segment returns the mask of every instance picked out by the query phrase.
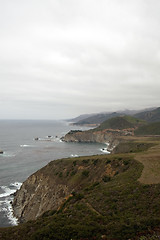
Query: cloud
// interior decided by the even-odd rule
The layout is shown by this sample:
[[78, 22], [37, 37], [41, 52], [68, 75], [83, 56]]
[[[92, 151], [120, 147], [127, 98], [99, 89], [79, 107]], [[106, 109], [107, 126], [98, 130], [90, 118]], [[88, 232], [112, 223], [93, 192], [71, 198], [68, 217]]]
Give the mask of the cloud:
[[120, 1], [116, 0], [104, 0], [100, 1], [96, 0], [48, 0], [44, 1], [40, 0], [29, 1], [19, 0], [12, 0], [0, 1], [0, 26], [1, 30], [0, 47], [0, 88], [1, 114], [2, 118], [65, 118], [79, 114], [104, 111], [113, 111], [126, 108], [137, 109], [145, 107], [159, 106], [160, 68], [160, 34], [159, 25], [160, 19], [159, 12], [160, 2], [157, 0], [153, 1], [149, 0], [124, 0]]

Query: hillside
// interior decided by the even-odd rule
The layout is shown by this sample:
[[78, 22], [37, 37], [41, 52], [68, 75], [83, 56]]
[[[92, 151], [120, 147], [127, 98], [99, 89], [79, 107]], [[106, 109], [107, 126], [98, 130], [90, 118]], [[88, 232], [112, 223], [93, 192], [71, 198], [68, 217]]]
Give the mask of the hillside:
[[71, 122], [77, 122], [90, 117], [96, 114], [83, 114], [81, 115], [80, 115], [77, 117], [71, 119], [67, 119], [66, 121]]
[[81, 120], [79, 121], [77, 121], [73, 124], [78, 125], [85, 125], [96, 124], [100, 124], [106, 120], [114, 117], [122, 115], [121, 113], [114, 112], [112, 113], [100, 113], [89, 117]]
[[107, 120], [103, 122], [100, 126], [95, 129], [93, 129], [93, 131], [97, 131], [107, 129], [117, 129], [121, 130], [123, 129], [134, 128], [138, 126], [146, 124], [145, 123], [145, 121], [129, 116], [124, 116], [122, 117], [115, 117]]
[[156, 123], [151, 123], [144, 126], [140, 126], [136, 131], [135, 129], [135, 135], [160, 135], [160, 122], [154, 122]]
[[156, 122], [160, 121], [160, 107], [159, 107], [155, 109], [154, 110], [141, 112], [134, 115], [134, 117], [136, 117], [140, 119], [142, 119], [148, 122]]
[[126, 110], [114, 112], [106, 112], [94, 114], [90, 114], [80, 115], [79, 117], [72, 119], [68, 120], [75, 123], [73, 124], [76, 125], [89, 125], [94, 124], [98, 125], [107, 120], [114, 117], [119, 116], [126, 116], [124, 115], [135, 116], [137, 118], [135, 114], [136, 114], [140, 113], [154, 110], [156, 108], [147, 108], [149, 109], [139, 110]]
[[110, 143], [110, 145], [108, 149], [110, 150], [119, 143], [118, 138], [120, 136], [134, 135], [135, 128], [142, 125], [146, 124], [146, 122], [142, 120], [140, 120], [130, 116], [124, 116], [122, 117], [117, 117], [109, 119], [103, 122], [99, 127], [85, 131], [74, 131], [72, 130], [63, 137], [62, 140], [66, 142], [91, 142], [106, 143], [106, 142]]
[[[160, 220], [159, 210], [160, 194], [160, 179], [157, 171], [158, 157], [160, 157], [160, 143], [157, 139], [141, 138], [127, 138], [124, 140], [136, 144], [152, 144], [153, 147], [140, 153], [131, 153], [84, 157], [65, 159], [50, 162], [47, 166], [38, 171], [26, 180], [21, 189], [17, 192], [14, 203], [14, 209], [18, 210], [19, 217], [24, 223], [16, 227], [0, 229], [0, 239], [7, 240], [44, 240], [57, 239], [55, 240], [86, 239], [126, 240], [129, 239], [144, 240], [158, 239]], [[151, 173], [153, 177], [145, 184], [148, 178], [147, 173], [149, 158], [145, 164], [146, 159], [145, 154], [155, 161]], [[55, 207], [50, 204], [61, 199], [61, 201]], [[28, 222], [25, 222], [28, 219], [36, 219]], [[43, 210], [37, 215], [39, 209]], [[156, 179], [154, 179], [154, 170], [155, 174]], [[158, 184], [153, 185], [154, 181]], [[143, 173], [144, 177], [140, 178]]]

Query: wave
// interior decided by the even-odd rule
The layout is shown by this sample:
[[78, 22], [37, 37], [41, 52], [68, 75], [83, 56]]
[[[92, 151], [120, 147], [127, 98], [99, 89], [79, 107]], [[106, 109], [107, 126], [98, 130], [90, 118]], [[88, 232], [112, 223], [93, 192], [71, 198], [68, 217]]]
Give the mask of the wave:
[[45, 139], [52, 139], [54, 137], [52, 136], [46, 136]]
[[15, 183], [10, 183], [10, 185], [8, 186], [2, 186], [0, 187], [3, 192], [3, 193], [0, 194], [0, 212], [3, 212], [7, 218], [10, 224], [13, 225], [17, 225], [18, 223], [18, 221], [16, 217], [14, 217], [13, 213], [13, 209], [11, 203], [12, 202], [14, 197], [13, 196], [14, 193], [21, 187], [22, 183], [18, 182], [13, 182]]
[[17, 188], [17, 190], [20, 189], [20, 188], [22, 184], [23, 183], [17, 182], [13, 182], [15, 183], [12, 183], [8, 186], [11, 186], [12, 188], [12, 186]]
[[108, 148], [101, 148], [103, 149], [99, 149], [104, 153], [105, 153], [109, 154], [110, 152], [106, 149]]
[[70, 157], [80, 157], [76, 154], [71, 154]]
[[11, 200], [14, 200], [12, 199], [8, 199], [10, 200], [6, 200], [4, 204], [4, 207], [2, 207], [1, 211], [5, 212], [5, 214], [10, 224], [14, 226], [18, 225], [18, 223], [19, 223], [17, 218], [15, 217], [14, 216], [13, 209], [11, 204]]
[[25, 147], [23, 148], [28, 147], [35, 147], [32, 145], [22, 144], [24, 145], [20, 145], [20, 147]]
[[0, 198], [7, 197], [13, 194], [13, 192], [14, 194], [16, 190], [15, 189], [11, 189], [6, 186], [1, 186], [1, 189], [5, 192], [0, 194]]
[[15, 157], [16, 155], [11, 153], [3, 152], [3, 154], [0, 154], [0, 157]]

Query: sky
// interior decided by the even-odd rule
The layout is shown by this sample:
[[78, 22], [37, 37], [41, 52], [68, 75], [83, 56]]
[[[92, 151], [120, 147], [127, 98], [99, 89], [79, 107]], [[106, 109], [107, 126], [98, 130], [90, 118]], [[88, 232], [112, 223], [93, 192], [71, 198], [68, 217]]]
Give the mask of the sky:
[[75, 117], [81, 114], [90, 113], [108, 112], [127, 109], [140, 109], [160, 106], [160, 0], [154, 0], [35, 0], [0, 0], [0, 115], [0, 119], [63, 119]]

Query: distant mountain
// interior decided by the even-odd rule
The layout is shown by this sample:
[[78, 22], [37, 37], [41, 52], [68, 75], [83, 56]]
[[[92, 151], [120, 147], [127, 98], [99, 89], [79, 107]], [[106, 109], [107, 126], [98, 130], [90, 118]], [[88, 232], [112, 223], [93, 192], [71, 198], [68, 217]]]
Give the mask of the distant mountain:
[[152, 111], [156, 108], [147, 108], [149, 109], [137, 110], [128, 110], [128, 109], [121, 111], [123, 110], [119, 110], [115, 112], [104, 112], [91, 114], [87, 114], [81, 115], [78, 117], [73, 119], [67, 120], [74, 123], [74, 125], [85, 125], [96, 124], [98, 125], [107, 120], [114, 117], [118, 116], [122, 116], [126, 115], [135, 116], [136, 118], [140, 118], [137, 116], [136, 115], [141, 113], [144, 112]]
[[135, 132], [135, 135], [160, 135], [160, 122], [153, 122], [155, 123], [150, 123], [144, 126], [139, 127]]
[[112, 112], [114, 113], [101, 113], [93, 115], [89, 117], [76, 122], [75, 121], [75, 125], [80, 125], [95, 124], [100, 124], [106, 120], [117, 116], [122, 116], [122, 113]]
[[135, 118], [131, 116], [117, 116], [119, 117], [115, 117], [107, 120], [103, 122], [100, 126], [93, 130], [93, 131], [97, 131], [107, 129], [118, 129], [120, 130], [130, 128], [134, 128], [138, 126], [140, 126], [146, 124], [146, 122], [140, 119]]
[[156, 122], [160, 121], [160, 107], [157, 108], [153, 110], [141, 112], [134, 115], [134, 117], [138, 117], [136, 118], [142, 119], [148, 122]]
[[94, 114], [84, 114], [80, 115], [77, 117], [70, 119], [65, 120], [69, 122], [74, 122], [75, 123], [87, 118], [92, 116], [97, 114], [95, 113], [96, 114], [92, 113]]

